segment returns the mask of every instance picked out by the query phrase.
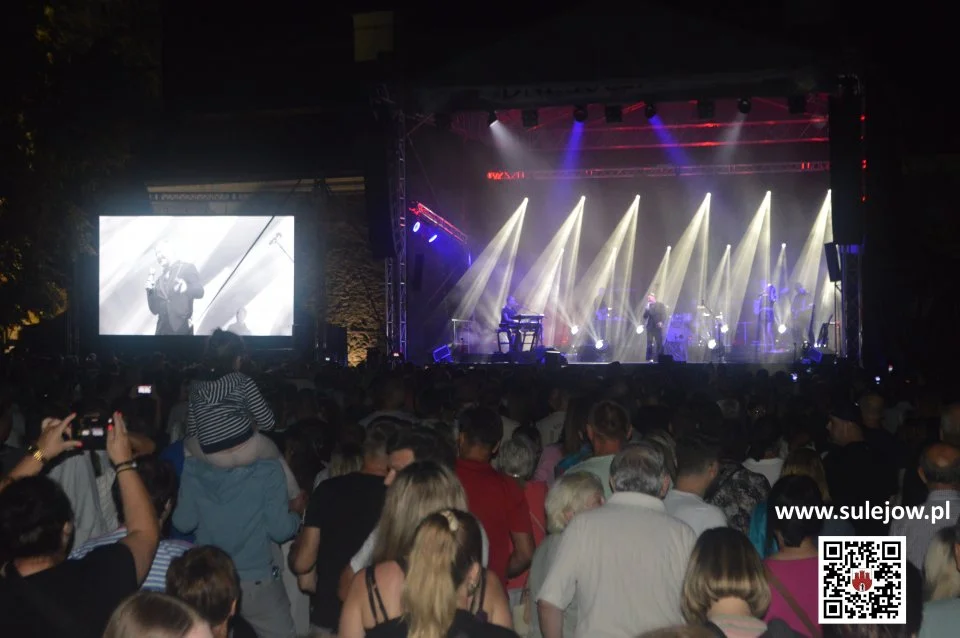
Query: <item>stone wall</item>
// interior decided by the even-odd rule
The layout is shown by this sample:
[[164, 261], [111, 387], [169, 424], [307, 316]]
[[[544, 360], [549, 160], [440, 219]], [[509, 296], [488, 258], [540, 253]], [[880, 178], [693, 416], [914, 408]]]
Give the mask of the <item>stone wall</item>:
[[323, 265], [325, 276], [318, 282], [320, 299], [326, 299], [326, 314], [328, 323], [346, 327], [349, 365], [356, 365], [365, 360], [367, 347], [385, 347], [384, 312], [385, 298], [383, 261], [374, 259], [369, 246], [368, 229], [362, 194], [336, 194], [319, 205]]

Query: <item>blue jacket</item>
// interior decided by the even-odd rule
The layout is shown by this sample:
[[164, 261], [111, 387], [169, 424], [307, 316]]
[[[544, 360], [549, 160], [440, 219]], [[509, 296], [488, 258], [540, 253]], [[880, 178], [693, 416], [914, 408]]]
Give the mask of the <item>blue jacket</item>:
[[274, 564], [271, 543], [284, 543], [296, 533], [301, 519], [297, 514], [289, 511], [285, 475], [278, 460], [261, 460], [247, 466], [227, 469], [218, 468], [197, 459], [187, 458], [184, 463], [177, 506], [173, 514], [172, 524], [183, 533], [195, 532], [197, 545], [214, 545], [228, 553], [234, 561], [241, 580], [258, 581], [273, 578]]

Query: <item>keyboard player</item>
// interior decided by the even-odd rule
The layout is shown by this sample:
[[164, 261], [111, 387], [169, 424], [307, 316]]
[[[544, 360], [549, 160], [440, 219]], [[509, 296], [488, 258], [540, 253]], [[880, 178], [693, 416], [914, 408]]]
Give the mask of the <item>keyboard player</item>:
[[501, 324], [506, 325], [515, 323], [516, 321], [515, 317], [519, 315], [521, 311], [518, 303], [514, 296], [510, 295], [508, 298], [506, 304], [503, 308], [501, 314]]

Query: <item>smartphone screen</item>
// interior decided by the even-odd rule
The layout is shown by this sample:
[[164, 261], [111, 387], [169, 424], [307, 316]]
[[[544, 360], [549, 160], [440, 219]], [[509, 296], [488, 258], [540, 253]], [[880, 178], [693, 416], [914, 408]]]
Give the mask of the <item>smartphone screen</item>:
[[152, 394], [152, 385], [138, 385], [138, 394], [143, 395], [148, 395]]
[[73, 433], [73, 438], [81, 442], [84, 450], [102, 450], [106, 449], [106, 442], [107, 426], [113, 421], [109, 419], [103, 424], [98, 415], [91, 415], [83, 418], [82, 422], [78, 426], [74, 426]]

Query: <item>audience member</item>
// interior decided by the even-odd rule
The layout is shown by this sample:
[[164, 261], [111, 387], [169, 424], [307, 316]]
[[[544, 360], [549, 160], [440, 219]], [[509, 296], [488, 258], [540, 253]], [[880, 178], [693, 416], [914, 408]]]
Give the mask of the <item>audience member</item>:
[[626, 445], [612, 460], [609, 479], [613, 493], [604, 506], [578, 515], [567, 526], [552, 564], [538, 596], [540, 627], [544, 638], [562, 638], [563, 610], [574, 602], [580, 611], [575, 637], [632, 635], [681, 622], [679, 603], [683, 575], [696, 538], [690, 527], [668, 515], [662, 501], [671, 484], [662, 452], [647, 443]]
[[708, 529], [726, 526], [726, 520], [721, 509], [704, 501], [703, 496], [716, 478], [719, 467], [720, 446], [714, 441], [696, 433], [691, 433], [682, 437], [677, 443], [677, 478], [675, 486], [669, 491], [664, 499], [664, 505], [667, 513], [690, 526], [694, 533], [698, 536]]

